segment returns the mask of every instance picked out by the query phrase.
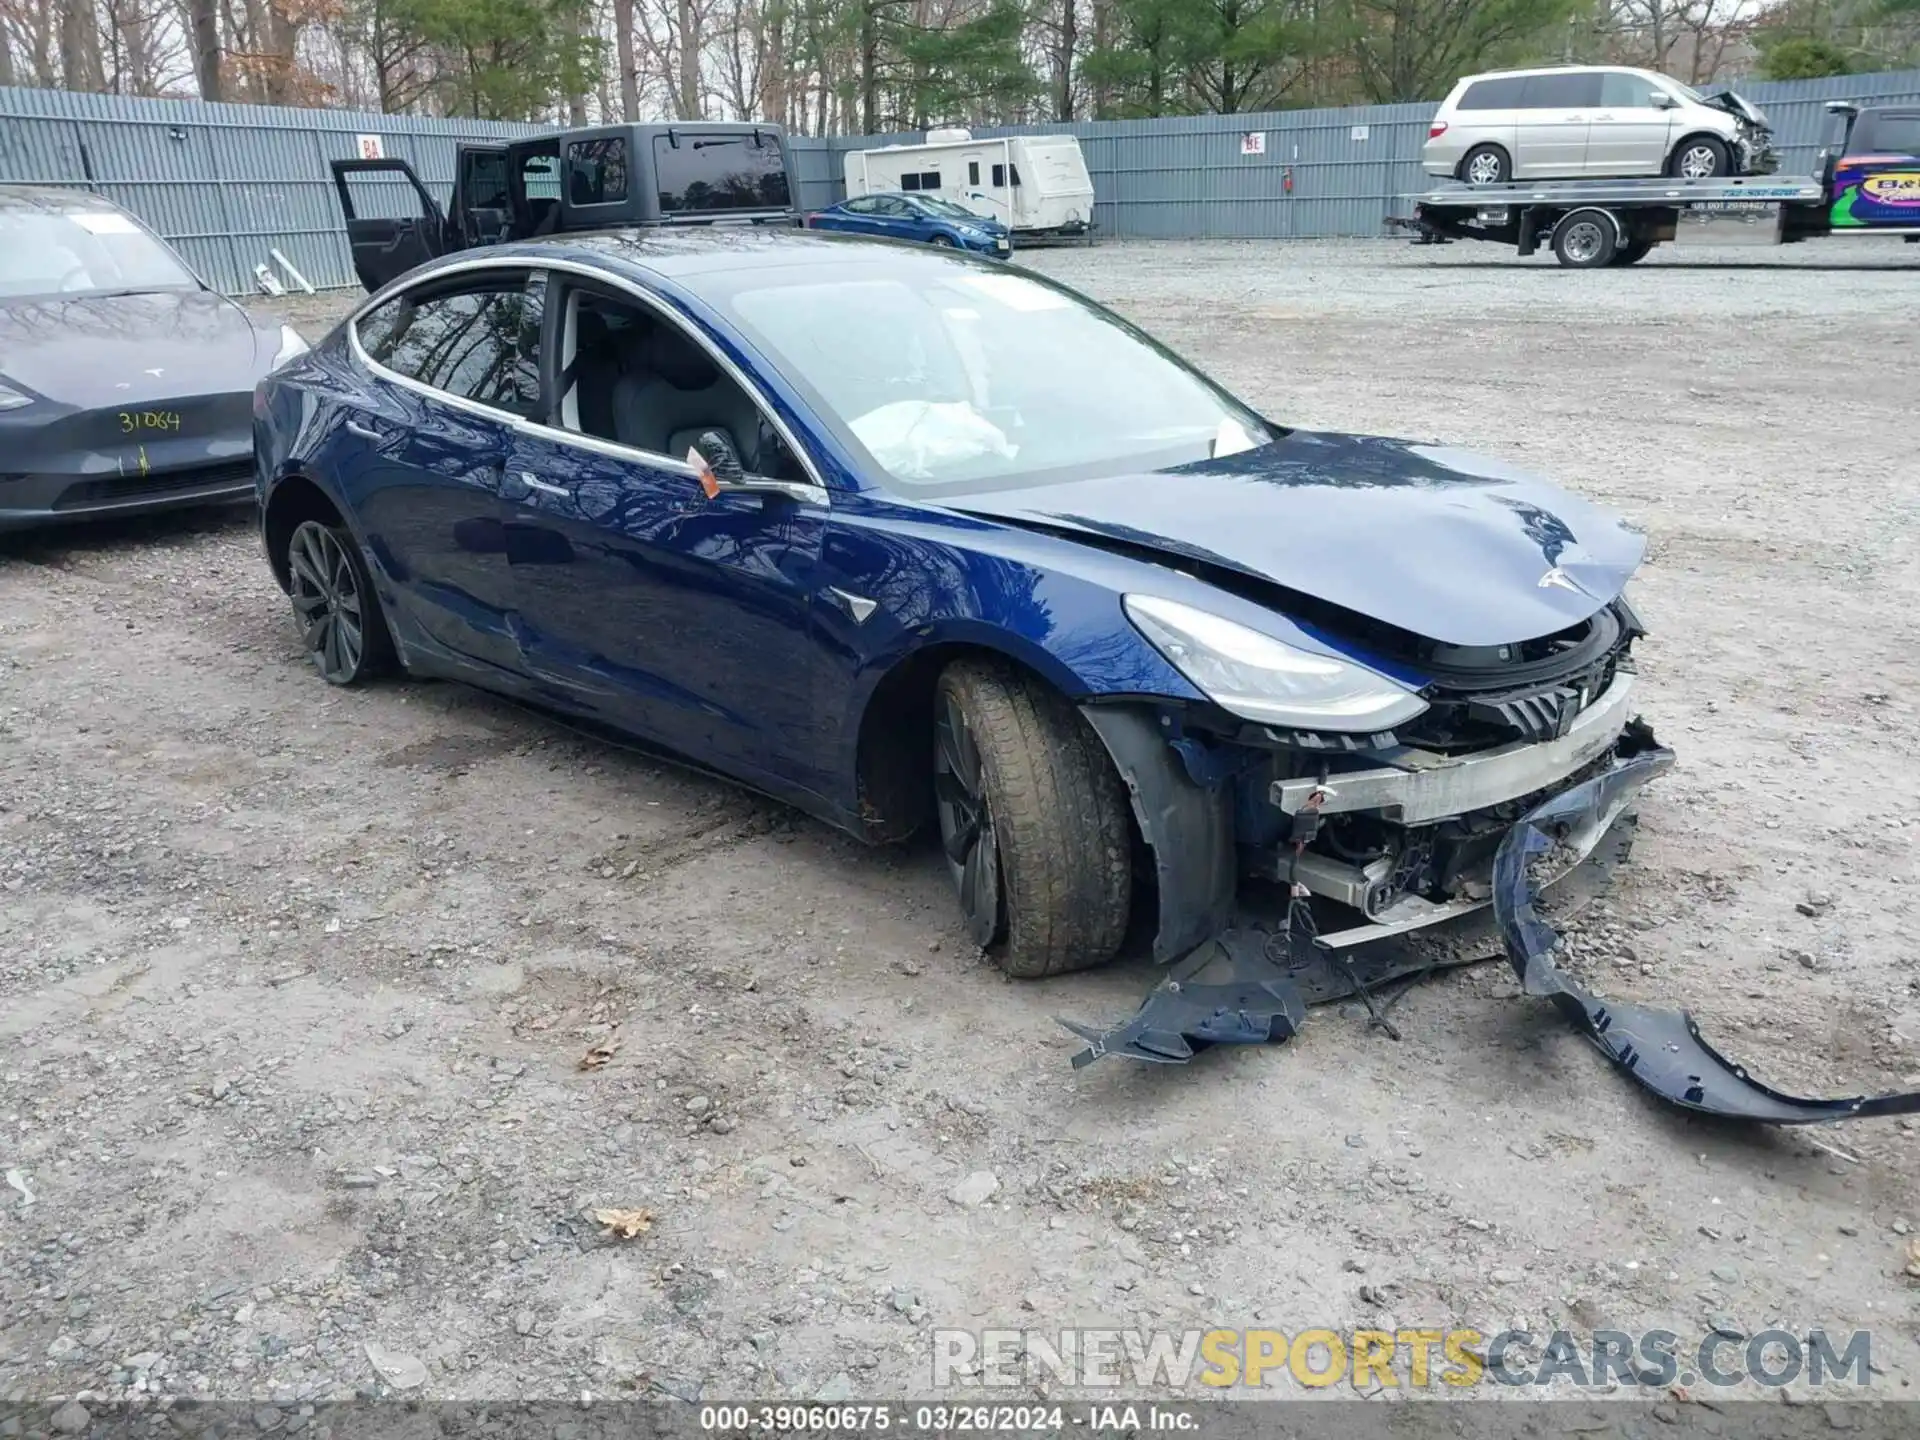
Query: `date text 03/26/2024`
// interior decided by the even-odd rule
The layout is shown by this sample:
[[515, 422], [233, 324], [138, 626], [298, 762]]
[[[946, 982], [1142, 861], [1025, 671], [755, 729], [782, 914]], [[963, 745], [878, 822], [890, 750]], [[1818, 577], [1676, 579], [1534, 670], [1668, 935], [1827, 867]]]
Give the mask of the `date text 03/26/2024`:
[[[1059, 1432], [1069, 1424], [1069, 1413], [1059, 1405], [853, 1404], [710, 1405], [699, 1408], [699, 1426], [703, 1432], [726, 1435], [834, 1433], [868, 1435], [887, 1433], [946, 1435], [969, 1433], [992, 1435], [1047, 1434]], [[1197, 1434], [1200, 1420], [1192, 1408], [1122, 1403], [1076, 1407], [1070, 1421], [1077, 1432], [1096, 1434]]]

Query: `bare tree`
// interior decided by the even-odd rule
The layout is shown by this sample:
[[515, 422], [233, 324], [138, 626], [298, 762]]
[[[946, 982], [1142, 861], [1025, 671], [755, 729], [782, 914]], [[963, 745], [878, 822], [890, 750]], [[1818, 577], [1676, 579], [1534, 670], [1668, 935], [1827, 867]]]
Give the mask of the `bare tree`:
[[703, 118], [701, 75], [701, 55], [703, 40], [702, 15], [695, 0], [676, 0], [680, 36], [678, 73], [679, 85], [677, 96], [679, 117], [688, 120]]
[[185, 0], [186, 32], [200, 95], [205, 100], [217, 102], [225, 99], [222, 70], [223, 56], [216, 0]]
[[612, 0], [615, 35], [615, 54], [619, 74], [621, 117], [630, 122], [639, 119], [639, 98], [634, 36], [634, 0]]
[[78, 91], [98, 91], [104, 88], [104, 77], [99, 44], [99, 26], [90, 0], [63, 0], [60, 17], [60, 51], [62, 79], [65, 88]]

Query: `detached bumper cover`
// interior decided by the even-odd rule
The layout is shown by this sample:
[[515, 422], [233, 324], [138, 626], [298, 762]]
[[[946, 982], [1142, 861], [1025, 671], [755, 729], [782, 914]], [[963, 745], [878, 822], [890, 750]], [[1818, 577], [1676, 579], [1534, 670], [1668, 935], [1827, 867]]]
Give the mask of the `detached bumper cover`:
[[[1511, 828], [1494, 857], [1492, 905], [1505, 951], [1526, 995], [1547, 998], [1614, 1063], [1660, 1098], [1699, 1113], [1763, 1123], [1792, 1124], [1920, 1112], [1920, 1093], [1838, 1099], [1791, 1097], [1762, 1084], [1707, 1043], [1689, 1014], [1600, 999], [1570, 980], [1551, 960], [1560, 936], [1539, 914], [1535, 871], [1569, 855], [1586, 853], [1621, 820], [1641, 787], [1673, 766], [1675, 756], [1638, 725], [1635, 740], [1601, 773], [1542, 802]], [[1211, 1045], [1284, 1042], [1299, 1030], [1309, 1004], [1345, 999], [1415, 967], [1367, 967], [1350, 956], [1334, 961], [1323, 944], [1295, 935], [1286, 938], [1230, 929], [1202, 945], [1170, 970], [1126, 1023], [1103, 1030], [1062, 1020], [1062, 1026], [1089, 1044], [1071, 1060], [1078, 1069], [1109, 1053], [1157, 1063], [1183, 1063]]]
[[1550, 959], [1560, 937], [1537, 913], [1535, 888], [1530, 872], [1534, 861], [1566, 843], [1579, 827], [1618, 807], [1619, 797], [1672, 766], [1673, 752], [1659, 748], [1623, 761], [1606, 772], [1541, 804], [1514, 826], [1500, 846], [1494, 862], [1493, 904], [1506, 952], [1526, 995], [1550, 998], [1577, 1030], [1588, 1036], [1607, 1057], [1655, 1095], [1684, 1108], [1726, 1118], [1778, 1124], [1797, 1124], [1920, 1112], [1920, 1092], [1867, 1098], [1813, 1099], [1790, 1096], [1765, 1086], [1706, 1042], [1690, 1014], [1595, 998], [1569, 978]]

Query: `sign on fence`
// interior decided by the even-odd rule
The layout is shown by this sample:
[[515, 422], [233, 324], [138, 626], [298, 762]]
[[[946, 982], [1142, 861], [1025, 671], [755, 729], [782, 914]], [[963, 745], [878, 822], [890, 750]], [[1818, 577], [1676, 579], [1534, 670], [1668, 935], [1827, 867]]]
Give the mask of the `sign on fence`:
[[1241, 135], [1241, 155], [1246, 156], [1257, 156], [1266, 154], [1266, 141], [1267, 137], [1265, 132], [1249, 132]]
[[377, 134], [361, 134], [356, 136], [358, 158], [368, 160], [384, 159], [382, 136]]

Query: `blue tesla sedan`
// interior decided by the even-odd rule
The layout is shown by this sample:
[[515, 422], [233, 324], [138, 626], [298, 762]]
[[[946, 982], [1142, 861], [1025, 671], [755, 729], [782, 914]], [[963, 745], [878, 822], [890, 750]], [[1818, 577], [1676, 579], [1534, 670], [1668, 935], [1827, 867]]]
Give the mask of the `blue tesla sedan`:
[[[1441, 446], [1300, 429], [1263, 417], [1126, 321], [1049, 279], [959, 251], [869, 246], [817, 232], [718, 230], [554, 237], [431, 261], [371, 296], [323, 342], [266, 378], [254, 398], [264, 548], [321, 677], [348, 686], [394, 671], [459, 680], [617, 728], [878, 843], [936, 827], [970, 933], [1013, 976], [1043, 976], [1107, 961], [1137, 917], [1160, 957], [1186, 954], [1222, 930], [1245, 880], [1273, 882], [1311, 911], [1322, 942], [1343, 948], [1485, 905], [1496, 846], [1523, 811], [1647, 752], [1629, 651], [1642, 629], [1622, 591], [1643, 556], [1644, 538], [1607, 512], [1497, 461]], [[1606, 814], [1556, 828], [1558, 860], [1586, 854], [1649, 766], [1606, 786]]]
[[1003, 256], [1012, 251], [1009, 227], [936, 195], [886, 191], [853, 198], [806, 216], [806, 228], [883, 237]]

